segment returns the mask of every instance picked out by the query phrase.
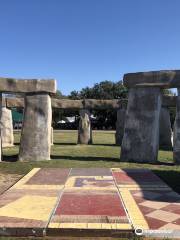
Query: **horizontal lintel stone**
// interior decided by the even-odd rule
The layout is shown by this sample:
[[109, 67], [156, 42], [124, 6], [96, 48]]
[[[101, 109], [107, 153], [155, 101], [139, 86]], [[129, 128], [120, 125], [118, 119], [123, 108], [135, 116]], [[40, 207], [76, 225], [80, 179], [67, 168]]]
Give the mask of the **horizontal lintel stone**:
[[[111, 100], [100, 100], [88, 99], [84, 101], [85, 100], [74, 100], [62, 99], [58, 99], [52, 98], [52, 108], [67, 109], [84, 109], [82, 108], [91, 109], [118, 109], [124, 107], [126, 108], [127, 103], [127, 99], [119, 100], [115, 99]], [[7, 98], [3, 98], [3, 106], [10, 108], [16, 107], [17, 108], [24, 108], [24, 98], [15, 98], [5, 97]], [[175, 96], [163, 96], [162, 101], [162, 106], [167, 107], [176, 107], [176, 101], [177, 97]]]
[[10, 108], [14, 108], [12, 107], [17, 108], [24, 108], [24, 98], [12, 98], [8, 97], [10, 98], [5, 98], [6, 100], [6, 107]]
[[52, 106], [53, 108], [66, 109], [82, 109], [84, 108], [83, 101], [84, 100], [74, 100], [64, 99], [60, 99], [52, 98]]
[[34, 93], [43, 92], [52, 93], [56, 93], [56, 80], [52, 79], [22, 79], [8, 78], [4, 78], [0, 77], [0, 92], [6, 92], [25, 93]]
[[123, 82], [124, 85], [129, 88], [134, 87], [152, 87], [169, 88], [173, 88], [180, 87], [180, 70], [165, 70], [161, 71], [155, 71], [145, 72], [129, 73], [124, 75]]
[[123, 107], [121, 106], [127, 105], [127, 101], [126, 99], [120, 100], [121, 99], [105, 100], [89, 99], [85, 99], [84, 102], [84, 108], [87, 109], [118, 109]]

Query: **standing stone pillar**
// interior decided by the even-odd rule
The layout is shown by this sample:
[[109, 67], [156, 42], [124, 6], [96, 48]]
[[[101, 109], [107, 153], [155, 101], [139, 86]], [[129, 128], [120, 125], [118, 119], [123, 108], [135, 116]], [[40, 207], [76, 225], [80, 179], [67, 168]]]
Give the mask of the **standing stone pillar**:
[[0, 125], [1, 123], [1, 131], [2, 143], [2, 147], [12, 147], [14, 144], [13, 127], [12, 117], [12, 113], [11, 110], [7, 109], [6, 107], [2, 107], [1, 114]]
[[51, 145], [55, 144], [54, 143], [53, 138], [53, 127], [51, 127]]
[[19, 161], [33, 161], [50, 160], [51, 133], [52, 110], [51, 107], [51, 99], [48, 93], [32, 93], [26, 94], [25, 101], [24, 118], [23, 122], [23, 126], [21, 134], [21, 138], [19, 154]]
[[118, 109], [117, 112], [116, 130], [115, 139], [116, 137], [116, 145], [121, 145], [122, 143], [122, 141], [124, 133], [125, 116], [126, 114], [126, 108], [122, 106], [122, 108]]
[[160, 88], [156, 87], [133, 87], [129, 89], [128, 107], [127, 105], [126, 119], [124, 133], [121, 150], [121, 160], [126, 161], [145, 162], [154, 163], [157, 161], [159, 144], [159, 123], [161, 104], [161, 92]]
[[84, 109], [82, 110], [80, 110], [80, 118], [79, 122], [78, 139], [78, 143], [81, 144], [91, 144], [92, 142], [92, 132], [90, 118], [90, 112], [88, 110]]
[[173, 146], [173, 157], [174, 161], [176, 164], [180, 164], [180, 87], [178, 90], [178, 94], [176, 102], [176, 116], [174, 125], [173, 138], [174, 145]]
[[160, 117], [160, 122], [159, 139], [159, 143], [160, 147], [167, 149], [172, 149], [172, 144], [171, 140], [172, 134], [171, 125], [169, 109], [167, 107], [163, 107], [161, 108]]

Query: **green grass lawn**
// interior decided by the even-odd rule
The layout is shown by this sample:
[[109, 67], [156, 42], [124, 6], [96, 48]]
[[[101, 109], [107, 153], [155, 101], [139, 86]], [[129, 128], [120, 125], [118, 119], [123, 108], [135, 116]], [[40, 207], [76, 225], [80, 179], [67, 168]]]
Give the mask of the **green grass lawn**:
[[19, 174], [25, 174], [29, 171], [34, 167], [100, 167], [104, 167], [111, 168], [109, 167], [134, 168], [147, 168], [151, 169], [158, 175], [168, 184], [175, 190], [180, 193], [180, 186], [179, 182], [180, 176], [180, 166], [173, 165], [173, 156], [171, 151], [159, 151], [158, 164], [150, 164], [128, 163], [120, 162], [120, 147], [114, 145], [115, 141], [115, 135], [113, 131], [93, 131], [93, 145], [77, 145], [77, 131], [54, 131], [54, 144], [52, 147], [51, 155], [52, 161], [30, 162], [20, 162], [16, 161], [19, 147], [20, 133], [16, 132], [14, 133], [15, 137], [15, 147], [3, 149], [3, 153], [5, 162], [0, 165], [0, 172], [14, 173]]

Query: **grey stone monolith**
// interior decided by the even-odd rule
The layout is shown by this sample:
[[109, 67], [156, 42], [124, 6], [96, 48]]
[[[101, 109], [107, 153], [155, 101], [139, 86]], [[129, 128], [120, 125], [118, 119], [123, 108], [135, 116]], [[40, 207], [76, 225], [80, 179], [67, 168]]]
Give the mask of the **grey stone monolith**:
[[172, 149], [172, 144], [171, 140], [172, 134], [171, 124], [170, 117], [169, 109], [166, 107], [162, 107], [160, 113], [160, 119], [159, 136], [159, 144], [160, 148], [165, 149]]
[[53, 134], [53, 127], [51, 127], [51, 145], [55, 144], [54, 143], [54, 140], [53, 137], [54, 139]]
[[51, 107], [51, 99], [48, 93], [40, 93], [36, 94], [35, 93], [31, 94], [27, 94], [25, 98], [25, 104], [24, 115], [23, 126], [21, 134], [20, 148], [19, 153], [19, 161], [35, 161], [50, 160], [51, 135], [52, 110]]
[[79, 122], [78, 137], [78, 143], [81, 144], [91, 144], [92, 142], [92, 132], [90, 118], [90, 112], [88, 110], [82, 109], [84, 110], [80, 110], [80, 118]]
[[11, 110], [7, 109], [6, 107], [2, 107], [1, 120], [0, 118], [1, 130], [2, 146], [3, 147], [12, 147], [14, 144], [13, 127], [12, 117], [12, 113]]
[[180, 89], [178, 89], [178, 94], [176, 102], [176, 116], [174, 124], [173, 139], [173, 158], [175, 163], [179, 165], [180, 163]]
[[154, 163], [157, 161], [159, 145], [159, 123], [161, 104], [161, 98], [162, 98], [160, 89], [155, 87], [144, 87], [140, 88], [130, 88], [129, 92], [129, 96], [127, 109], [123, 140], [121, 148], [121, 161], [143, 162]]
[[123, 106], [123, 108], [117, 110], [117, 114], [116, 129], [115, 140], [116, 138], [116, 145], [121, 145], [122, 143], [122, 141], [124, 133], [124, 128], [125, 120], [126, 110]]

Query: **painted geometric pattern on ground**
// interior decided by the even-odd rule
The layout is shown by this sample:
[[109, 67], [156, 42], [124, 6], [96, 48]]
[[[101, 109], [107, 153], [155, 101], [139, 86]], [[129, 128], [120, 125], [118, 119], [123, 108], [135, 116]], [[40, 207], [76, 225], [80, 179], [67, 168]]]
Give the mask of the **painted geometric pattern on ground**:
[[176, 193], [168, 186], [158, 177], [149, 170], [145, 169], [113, 169], [112, 172], [118, 187], [120, 193], [124, 203], [126, 209], [133, 225], [134, 229], [142, 229], [145, 235], [149, 236], [172, 237], [180, 238], [180, 195]]
[[88, 189], [92, 191], [98, 190], [100, 191], [104, 190], [106, 191], [113, 190], [117, 191], [113, 177], [111, 171], [111, 169], [99, 168], [99, 169], [92, 168], [86, 169], [83, 168], [81, 169], [76, 168], [71, 170], [69, 177], [65, 185], [65, 188], [81, 191], [82, 190], [88, 190]]
[[[47, 169], [42, 169], [36, 168], [31, 171], [6, 192], [0, 196], [0, 234], [3, 235], [43, 235], [43, 231], [47, 226], [53, 210], [56, 203], [57, 203], [59, 196], [68, 177], [70, 170], [66, 169], [50, 169], [51, 175], [47, 173]], [[57, 184], [58, 181], [61, 184]]]
[[149, 236], [150, 230], [159, 231], [166, 236], [166, 231], [171, 230], [171, 237], [180, 237], [180, 195], [174, 192], [159, 178], [149, 170], [143, 169], [109, 169], [105, 168], [73, 169], [45, 169], [35, 168], [24, 177], [6, 192], [0, 196], [0, 235], [8, 234], [17, 236], [26, 235], [35, 235], [52, 234], [53, 232], [59, 232], [70, 229], [76, 230], [97, 230], [124, 231], [131, 232], [135, 229], [140, 228], [144, 230], [144, 235]]
[[174, 192], [172, 191], [162, 191], [158, 190], [160, 191], [131, 191], [132, 195], [148, 224], [150, 229], [176, 229], [180, 230], [180, 196]]
[[180, 238], [180, 195], [179, 195], [171, 190], [166, 190], [162, 189], [158, 190], [148, 190], [144, 189], [138, 190], [134, 190], [122, 189], [120, 191], [122, 198], [131, 220], [133, 225], [134, 229], [142, 229], [145, 236], [158, 237]]
[[70, 173], [69, 177], [67, 181], [61, 198], [49, 225], [49, 228], [54, 228], [58, 229], [65, 228], [72, 229], [70, 228], [93, 229], [102, 229], [125, 230], [133, 230], [129, 221], [118, 191], [116, 186], [110, 169], [72, 169]]

